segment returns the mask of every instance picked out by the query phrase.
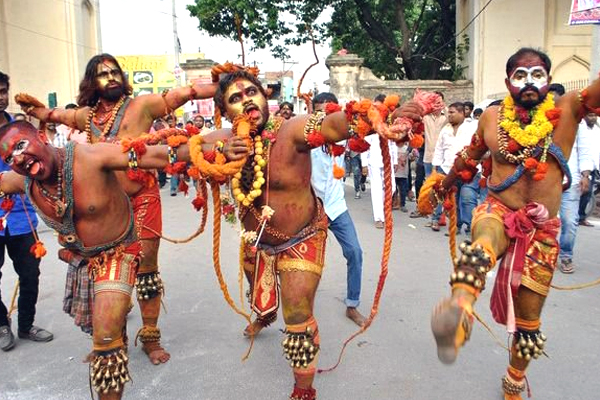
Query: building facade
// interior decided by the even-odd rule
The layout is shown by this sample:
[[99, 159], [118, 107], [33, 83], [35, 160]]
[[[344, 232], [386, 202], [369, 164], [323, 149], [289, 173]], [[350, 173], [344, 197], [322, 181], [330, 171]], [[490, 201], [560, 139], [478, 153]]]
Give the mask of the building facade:
[[592, 27], [588, 25], [574, 26], [568, 25], [571, 0], [498, 0], [490, 3], [480, 15], [476, 16], [489, 0], [457, 0], [457, 33], [465, 30], [470, 42], [470, 48], [463, 62], [466, 77], [473, 81], [475, 103], [488, 98], [499, 98], [507, 93], [504, 82], [505, 76], [505, 65], [508, 57], [521, 47], [532, 47], [545, 51], [553, 62], [551, 74], [554, 82], [564, 84], [568, 90], [586, 86], [590, 75], [590, 65], [592, 57]]
[[[101, 51], [99, 0], [79, 0], [59, 1], [37, 0], [0, 0], [0, 71], [9, 74], [11, 81], [11, 94], [26, 92], [37, 97], [48, 105], [50, 94], [54, 93], [58, 107], [75, 101], [78, 91], [79, 83], [84, 74], [86, 65], [90, 58]], [[17, 113], [18, 107], [12, 102], [8, 110]]]

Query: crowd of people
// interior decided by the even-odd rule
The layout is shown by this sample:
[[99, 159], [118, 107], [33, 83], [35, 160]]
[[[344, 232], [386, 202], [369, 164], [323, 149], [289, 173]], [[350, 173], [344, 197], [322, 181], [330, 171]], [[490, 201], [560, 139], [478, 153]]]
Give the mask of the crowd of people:
[[[33, 324], [39, 284], [40, 245], [36, 235], [37, 215], [58, 234], [60, 259], [69, 264], [64, 309], [82, 330], [92, 335], [90, 380], [101, 399], [121, 399], [124, 385], [129, 379], [126, 321], [135, 287], [143, 324], [137, 335], [151, 364], [167, 363], [171, 355], [161, 346], [158, 322], [164, 286], [159, 273], [158, 252], [162, 229], [161, 189], [168, 177], [153, 170], [170, 170], [170, 196], [178, 195], [180, 179], [208, 178], [212, 186], [228, 181], [242, 227], [240, 262], [250, 286], [248, 298], [254, 319], [245, 328], [244, 335], [254, 337], [276, 320], [280, 304], [285, 326], [284, 352], [291, 365], [294, 384], [290, 400], [316, 400], [313, 384], [321, 341], [317, 320], [312, 309], [323, 269], [327, 231], [334, 232], [347, 264], [345, 316], [365, 330], [373, 319], [359, 312], [363, 259], [360, 240], [344, 196], [344, 180], [352, 174], [353, 199], [360, 200], [369, 185], [375, 229], [386, 228], [385, 189], [393, 191], [393, 208], [416, 219], [432, 214], [426, 226], [436, 233], [451, 219], [444, 217], [455, 199], [457, 232], [467, 238], [458, 247], [462, 255], [453, 260], [452, 296], [439, 302], [432, 314], [432, 328], [441, 362], [452, 363], [471, 334], [474, 306], [486, 282], [486, 275], [500, 261], [492, 299], [493, 317], [513, 334], [508, 369], [501, 382], [505, 400], [521, 400], [528, 363], [542, 353], [545, 337], [540, 330], [540, 315], [556, 266], [564, 273], [574, 273], [573, 250], [578, 226], [590, 226], [586, 212], [600, 164], [599, 80], [580, 92], [565, 93], [564, 87], [550, 82], [551, 59], [538, 50], [523, 47], [509, 58], [506, 67], [508, 96], [482, 110], [469, 101], [453, 102], [438, 110], [416, 100], [390, 106], [386, 94], [341, 107], [334, 93], [317, 93], [307, 114], [295, 115], [292, 103], [282, 102], [275, 116], [270, 116], [266, 91], [254, 73], [239, 67], [223, 73], [214, 84], [193, 84], [164, 93], [130, 97], [133, 91], [116, 59], [108, 54], [95, 55], [88, 64], [76, 103], [61, 109], [49, 109], [30, 95], [15, 96], [24, 113], [16, 117], [7, 113], [9, 77], [0, 72], [0, 194], [2, 201], [1, 268], [5, 247], [19, 277], [18, 338], [40, 342], [51, 341], [53, 334]], [[230, 120], [231, 128], [213, 129], [200, 114], [178, 123], [173, 112], [189, 100], [214, 98], [219, 114]], [[7, 309], [0, 299], [0, 350], [9, 351], [16, 345]], [[200, 171], [193, 177], [174, 166], [179, 163], [194, 165]], [[423, 146], [411, 147], [419, 126], [423, 126]], [[393, 179], [386, 183], [388, 150]], [[429, 98], [439, 104], [445, 97], [440, 91]], [[419, 207], [409, 211], [408, 203], [418, 198]], [[346, 165], [345, 177], [339, 176], [339, 165]], [[158, 145], [150, 145], [149, 137], [160, 139]], [[26, 120], [39, 120], [39, 128]], [[400, 121], [410, 121], [402, 130]]]

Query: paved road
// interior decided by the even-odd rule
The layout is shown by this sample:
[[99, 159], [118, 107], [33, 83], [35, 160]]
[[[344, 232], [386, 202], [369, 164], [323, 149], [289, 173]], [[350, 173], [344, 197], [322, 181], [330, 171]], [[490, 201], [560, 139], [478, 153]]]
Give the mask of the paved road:
[[[342, 364], [336, 371], [317, 377], [315, 384], [321, 400], [365, 399], [464, 400], [501, 399], [500, 380], [507, 364], [507, 353], [478, 325], [455, 365], [448, 367], [438, 362], [429, 326], [430, 311], [438, 299], [448, 293], [447, 280], [450, 268], [446, 237], [424, 227], [425, 219], [415, 220], [395, 211], [395, 234], [389, 274], [379, 314], [373, 326], [349, 346]], [[152, 366], [139, 348], [130, 347], [132, 383], [127, 388], [126, 399], [159, 399], [244, 400], [287, 399], [292, 386], [291, 372], [281, 354], [282, 318], [257, 338], [250, 360], [241, 362], [249, 343], [240, 335], [245, 322], [230, 310], [222, 298], [210, 261], [211, 233], [210, 229], [202, 237], [187, 245], [162, 244], [160, 258], [167, 292], [165, 301], [168, 312], [161, 319], [163, 342], [173, 356], [167, 365]], [[91, 340], [73, 325], [71, 319], [61, 311], [65, 266], [54, 257], [57, 248], [55, 235], [47, 230], [40, 235], [51, 253], [42, 262], [41, 290], [36, 323], [54, 332], [55, 340], [46, 344], [19, 341], [13, 351], [0, 354], [0, 400], [64, 400], [89, 398], [87, 366], [80, 361], [91, 349]], [[547, 350], [551, 357], [533, 363], [529, 375], [534, 399], [550, 400], [596, 400], [600, 391], [600, 324], [599, 287], [575, 292], [552, 292], [547, 300], [543, 328], [548, 337]], [[345, 264], [338, 244], [332, 236], [328, 242], [327, 264], [317, 297], [316, 310], [322, 336], [321, 367], [329, 366], [337, 360], [342, 341], [357, 328], [344, 317]], [[346, 187], [349, 206], [357, 227], [365, 255], [361, 310], [368, 312], [378, 277], [383, 231], [373, 228], [369, 193], [354, 201], [351, 187]], [[580, 228], [576, 251], [577, 272], [570, 277], [557, 273], [555, 284], [571, 284], [590, 281], [600, 276], [599, 257], [600, 222], [593, 228]], [[182, 237], [195, 230], [198, 217], [184, 196], [171, 197], [163, 190], [165, 209], [165, 233], [173, 237]], [[223, 267], [231, 293], [237, 294], [237, 232], [228, 226], [223, 231], [222, 248]], [[15, 276], [10, 264], [3, 267], [2, 292], [5, 302], [12, 292]], [[488, 309], [490, 289], [482, 295], [478, 310], [487, 322], [492, 322]], [[140, 325], [138, 308], [128, 319], [129, 334], [132, 339]], [[502, 327], [492, 324], [495, 332], [506, 342]]]

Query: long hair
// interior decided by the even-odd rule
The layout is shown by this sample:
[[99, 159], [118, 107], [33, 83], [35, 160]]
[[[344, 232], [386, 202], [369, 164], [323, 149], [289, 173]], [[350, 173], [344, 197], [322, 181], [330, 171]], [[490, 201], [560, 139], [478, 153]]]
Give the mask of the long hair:
[[80, 83], [79, 89], [79, 93], [77, 100], [78, 105], [82, 107], [95, 105], [100, 97], [96, 82], [97, 70], [98, 65], [105, 61], [110, 61], [114, 63], [122, 76], [124, 90], [124, 94], [130, 96], [133, 92], [133, 88], [127, 80], [119, 63], [112, 55], [105, 53], [94, 56], [91, 58], [86, 67], [84, 77]]
[[258, 78], [251, 73], [243, 70], [240, 70], [235, 72], [228, 74], [221, 78], [219, 82], [219, 86], [214, 97], [214, 101], [216, 105], [220, 111], [222, 115], [226, 115], [225, 102], [224, 95], [227, 89], [231, 84], [239, 79], [246, 79], [256, 85], [260, 92], [267, 98], [269, 97], [266, 92]]

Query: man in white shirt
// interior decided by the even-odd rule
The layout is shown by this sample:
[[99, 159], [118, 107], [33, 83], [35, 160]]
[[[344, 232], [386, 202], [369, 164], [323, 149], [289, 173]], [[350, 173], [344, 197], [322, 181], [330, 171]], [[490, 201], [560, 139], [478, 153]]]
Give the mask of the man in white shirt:
[[[347, 295], [345, 301], [347, 317], [360, 326], [364, 325], [365, 319], [357, 309], [360, 297], [363, 259], [362, 252], [354, 224], [346, 205], [342, 181], [334, 178], [333, 173], [334, 158], [326, 151], [327, 147], [322, 147], [311, 150], [311, 164], [312, 168], [311, 183], [316, 195], [322, 200], [329, 222], [329, 229], [333, 232], [341, 247], [344, 257], [347, 261]], [[322, 111], [327, 103], [338, 103], [337, 99], [332, 93], [321, 92], [313, 100], [313, 110]], [[337, 156], [335, 162], [340, 166], [343, 162], [343, 156]]]
[[570, 157], [568, 163], [569, 169], [572, 176], [572, 180], [570, 188], [562, 194], [560, 212], [561, 226], [559, 259], [560, 259], [559, 267], [560, 271], [566, 274], [570, 274], [574, 272], [575, 268], [573, 261], [573, 253], [578, 226], [580, 196], [589, 190], [590, 180], [590, 175], [594, 167], [595, 162], [597, 163], [598, 153], [592, 155], [594, 146], [593, 143], [594, 137], [586, 134], [589, 129], [588, 120], [588, 115], [580, 123]]
[[[447, 112], [448, 123], [442, 129], [437, 140], [433, 156], [432, 163], [433, 167], [439, 172], [448, 174], [454, 163], [457, 153], [471, 142], [471, 139], [477, 128], [477, 124], [465, 122], [464, 105], [458, 102], [450, 105]], [[463, 207], [461, 200], [461, 192], [462, 186], [457, 192], [457, 221], [459, 233], [463, 223], [470, 231], [470, 222], [472, 210], [477, 203], [477, 197], [474, 198], [475, 204], [471, 204], [471, 198], [469, 197]], [[433, 214], [431, 228], [435, 231], [440, 231], [439, 222], [442, 210], [440, 205]], [[478, 180], [474, 177], [473, 181], [478, 185]]]
[[594, 171], [600, 171], [600, 127], [598, 124], [597, 115], [593, 113], [588, 113], [581, 122], [578, 131], [578, 135], [584, 137], [584, 142], [589, 144], [589, 150], [593, 163], [593, 170], [589, 177], [590, 180], [589, 189], [581, 194], [579, 209], [579, 225], [588, 227], [595, 226], [586, 219], [586, 209], [589, 202], [593, 195], [593, 190], [595, 182], [595, 175]]

